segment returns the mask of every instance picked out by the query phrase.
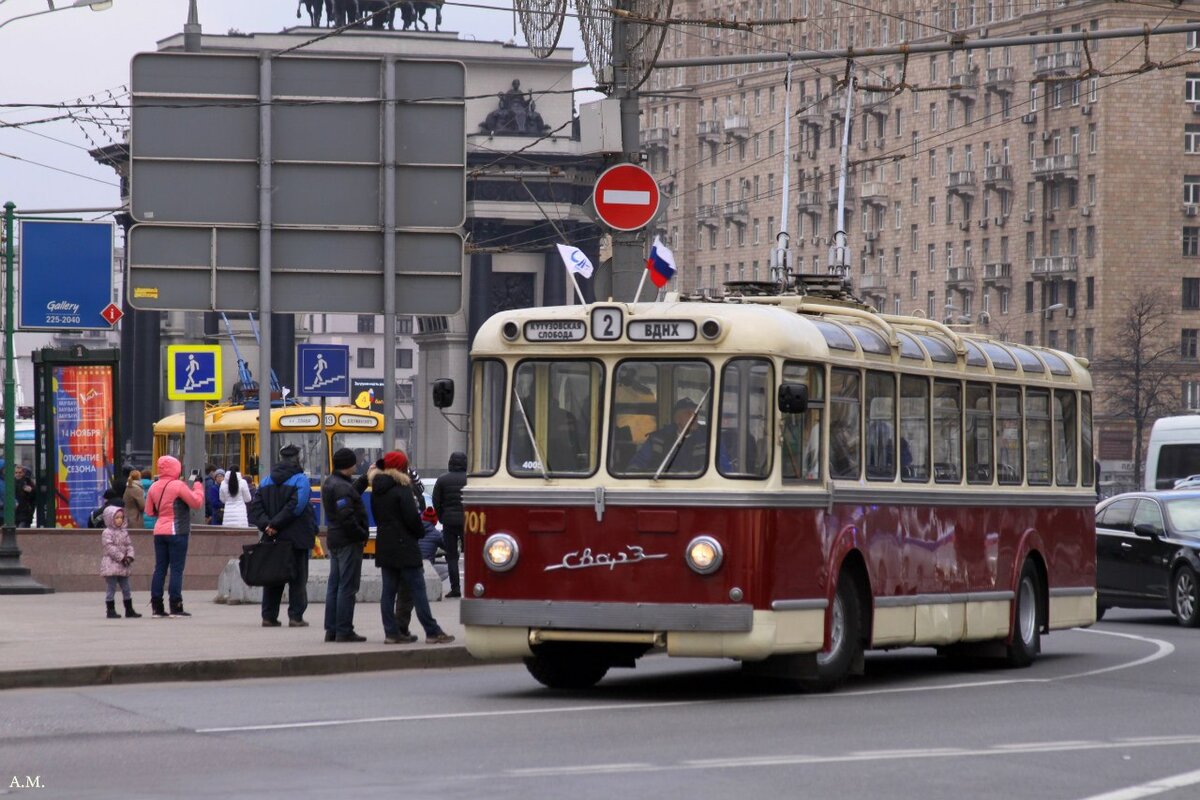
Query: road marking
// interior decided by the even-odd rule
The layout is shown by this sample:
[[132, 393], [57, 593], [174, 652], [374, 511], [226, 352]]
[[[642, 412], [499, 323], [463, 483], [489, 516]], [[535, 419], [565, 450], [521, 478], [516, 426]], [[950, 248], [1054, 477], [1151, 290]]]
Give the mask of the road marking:
[[1131, 787], [1088, 797], [1082, 800], [1134, 800], [1147, 797], [1200, 783], [1200, 770], [1195, 771], [1157, 780]]
[[[216, 727], [196, 729], [196, 733], [231, 733], [331, 727], [368, 724], [495, 718], [566, 713], [599, 712], [695, 706], [729, 701], [716, 699], [704, 700], [633, 703], [609, 705], [559, 706], [508, 710], [340, 719], [285, 723]], [[802, 702], [835, 701], [841, 698], [985, 688], [1023, 684], [1045, 684], [1087, 677], [1140, 666], [1164, 658], [1174, 652], [1174, 646], [1169, 642], [1131, 634], [1094, 630], [1075, 629], [1079, 632], [1122, 638], [1153, 645], [1155, 652], [1133, 661], [1063, 676], [1043, 678], [1014, 678], [920, 686], [844, 691], [822, 695], [805, 695]], [[1132, 746], [1141, 743], [1129, 741]]]
[[657, 768], [653, 765], [645, 763], [619, 763], [617, 764], [605, 764], [553, 767], [543, 767], [511, 770], [507, 773], [519, 777], [534, 777], [551, 776], [555, 777], [567, 775], [618, 773], [625, 773], [652, 770]]
[[486, 718], [564, 713], [576, 713], [690, 706], [719, 702], [714, 700], [634, 703], [612, 705], [562, 706], [547, 708], [515, 709], [498, 711], [486, 711], [341, 719], [286, 723], [204, 728], [196, 729], [196, 733], [222, 733], [284, 730], [398, 722], [407, 722]]
[[602, 202], [606, 204], [633, 205], [648, 206], [651, 202], [651, 193], [647, 191], [606, 189], [602, 193]]

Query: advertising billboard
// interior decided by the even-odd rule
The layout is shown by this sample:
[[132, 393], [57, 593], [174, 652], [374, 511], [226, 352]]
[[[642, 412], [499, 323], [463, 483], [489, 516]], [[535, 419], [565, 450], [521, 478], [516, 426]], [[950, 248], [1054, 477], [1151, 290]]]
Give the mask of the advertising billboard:
[[53, 466], [52, 486], [55, 496], [55, 528], [86, 528], [90, 512], [102, 504], [104, 493], [113, 481], [116, 456], [113, 423], [115, 412], [114, 369], [107, 365], [56, 365], [51, 367]]

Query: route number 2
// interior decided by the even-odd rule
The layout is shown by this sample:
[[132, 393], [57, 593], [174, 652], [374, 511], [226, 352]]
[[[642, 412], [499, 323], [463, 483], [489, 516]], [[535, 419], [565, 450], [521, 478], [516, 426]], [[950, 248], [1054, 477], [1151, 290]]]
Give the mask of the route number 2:
[[611, 341], [619, 339], [622, 334], [622, 314], [620, 309], [611, 307], [603, 307], [592, 310], [591, 327], [592, 338], [599, 341]]

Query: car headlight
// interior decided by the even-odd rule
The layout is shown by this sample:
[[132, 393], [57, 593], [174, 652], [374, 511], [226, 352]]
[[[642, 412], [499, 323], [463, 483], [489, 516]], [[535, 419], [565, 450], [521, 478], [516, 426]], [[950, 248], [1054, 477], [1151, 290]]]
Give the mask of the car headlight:
[[512, 569], [517, 562], [519, 554], [519, 548], [515, 539], [507, 533], [497, 533], [488, 537], [484, 545], [484, 559], [489, 568], [497, 572], [503, 572]]
[[694, 571], [703, 575], [710, 574], [719, 569], [723, 560], [723, 551], [719, 542], [711, 536], [703, 535], [695, 538], [688, 544], [685, 555], [688, 566]]

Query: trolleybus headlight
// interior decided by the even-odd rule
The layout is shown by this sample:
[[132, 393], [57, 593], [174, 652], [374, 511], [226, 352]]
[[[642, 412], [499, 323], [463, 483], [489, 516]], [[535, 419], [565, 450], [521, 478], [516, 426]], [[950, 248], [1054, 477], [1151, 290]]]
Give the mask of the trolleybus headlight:
[[512, 569], [518, 561], [519, 549], [516, 541], [511, 535], [504, 533], [497, 533], [488, 537], [484, 546], [484, 560], [493, 571], [502, 572]]
[[509, 341], [514, 341], [518, 338], [519, 332], [519, 327], [514, 321], [508, 321], [503, 324], [502, 329], [502, 334], [505, 339]]
[[718, 338], [721, 332], [721, 326], [720, 322], [714, 319], [707, 319], [701, 325], [701, 333], [704, 338], [711, 340]]
[[718, 541], [710, 536], [704, 535], [695, 538], [689, 543], [686, 552], [686, 559], [688, 566], [694, 571], [702, 575], [714, 573], [720, 566], [723, 560], [723, 551]]

